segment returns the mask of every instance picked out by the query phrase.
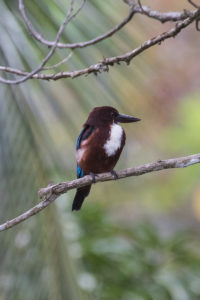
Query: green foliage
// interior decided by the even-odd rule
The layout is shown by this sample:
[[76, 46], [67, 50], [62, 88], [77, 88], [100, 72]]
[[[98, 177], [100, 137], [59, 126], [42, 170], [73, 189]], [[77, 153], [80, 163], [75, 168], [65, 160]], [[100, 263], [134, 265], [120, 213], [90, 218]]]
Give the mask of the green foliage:
[[195, 94], [187, 97], [179, 104], [178, 108], [177, 113], [173, 121], [168, 127], [164, 129], [163, 136], [164, 137], [163, 142], [163, 146], [171, 152], [175, 152], [174, 151], [178, 152], [182, 154], [187, 151], [191, 151], [195, 153], [199, 152], [199, 142], [200, 122], [199, 113], [200, 109], [200, 105], [199, 94]]
[[81, 213], [78, 220], [82, 231], [80, 240], [83, 250], [83, 255], [82, 259], [87, 272], [91, 273], [95, 277], [96, 283], [95, 291], [93, 295], [94, 299], [115, 300], [113, 299], [156, 300], [177, 300], [190, 299], [197, 300], [200, 296], [200, 259], [198, 251], [200, 244], [197, 234], [189, 232], [178, 232], [168, 236], [163, 236], [162, 231], [150, 222], [144, 222], [132, 224], [128, 224], [109, 219], [109, 215], [102, 206], [95, 205], [90, 205], [87, 210]]

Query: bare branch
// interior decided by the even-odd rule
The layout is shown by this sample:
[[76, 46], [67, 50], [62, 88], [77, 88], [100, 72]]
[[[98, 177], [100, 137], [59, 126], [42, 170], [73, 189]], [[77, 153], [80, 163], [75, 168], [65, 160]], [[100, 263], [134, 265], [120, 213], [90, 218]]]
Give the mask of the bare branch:
[[[45, 80], [57, 80], [63, 78], [75, 78], [83, 75], [87, 75], [92, 73], [96, 75], [97, 74], [109, 70], [109, 66], [113, 66], [115, 64], [120, 64], [120, 62], [126, 62], [128, 65], [132, 59], [146, 50], [155, 45], [160, 44], [167, 39], [174, 37], [193, 22], [200, 17], [200, 9], [196, 9], [191, 15], [191, 16], [184, 20], [177, 23], [176, 22], [176, 26], [168, 31], [161, 34], [153, 38], [146, 41], [138, 47], [129, 52], [119, 56], [112, 57], [106, 58], [100, 61], [96, 64], [92, 65], [87, 68], [82, 69], [73, 71], [66, 72], [62, 72], [51, 74], [36, 74], [31, 76], [30, 78], [33, 78]], [[7, 67], [0, 67], [0, 70], [16, 74], [21, 76], [25, 76], [29, 74], [27, 72]]]
[[43, 70], [48, 70], [56, 68], [62, 64], [67, 62], [72, 57], [73, 53], [70, 53], [69, 55], [59, 62], [58, 63], [51, 66], [45, 67], [43, 67]]
[[[51, 67], [44, 67], [47, 62], [54, 53], [59, 44], [60, 37], [65, 27], [71, 19], [75, 17], [82, 8], [86, 0], [82, 0], [82, 3], [78, 10], [72, 15], [73, 5], [75, 0], [71, 0], [70, 8], [64, 21], [61, 25], [56, 38], [55, 42], [50, 42], [52, 47], [49, 53], [43, 60], [39, 67], [29, 73], [29, 72], [4, 66], [0, 66], [0, 70], [3, 71], [21, 76], [23, 76], [23, 78], [16, 80], [7, 80], [0, 76], [0, 82], [8, 84], [19, 84], [31, 78], [46, 80], [57, 80], [63, 78], [74, 78], [92, 73], [96, 75], [101, 72], [109, 70], [109, 66], [113, 66], [115, 63], [120, 64], [120, 62], [126, 62], [128, 65], [132, 59], [149, 48], [169, 38], [174, 37], [183, 29], [195, 21], [196, 29], [199, 30], [200, 7], [194, 11], [190, 11], [162, 13], [150, 10], [147, 6], [142, 6], [140, 0], [137, 4], [132, 0], [124, 0], [124, 2], [128, 3], [130, 7], [130, 12], [126, 19], [109, 32], [90, 41], [82, 43], [68, 44], [62, 44], [62, 48], [69, 44], [71, 48], [84, 47], [96, 43], [112, 35], [130, 21], [134, 14], [135, 13], [145, 14], [162, 22], [171, 21], [184, 20], [177, 23], [175, 27], [153, 38], [148, 40], [138, 47], [129, 52], [119, 56], [106, 58], [86, 68], [73, 71], [69, 71], [50, 74], [42, 74], [40, 73], [46, 69], [51, 69]], [[29, 29], [34, 36], [37, 35], [32, 26], [25, 13], [23, 0], [19, 0], [19, 6], [23, 17]], [[64, 62], [62, 61], [52, 67], [54, 68]]]
[[[138, 13], [143, 14], [151, 18], [153, 18], [163, 23], [169, 21], [178, 21], [183, 20], [190, 16], [194, 11], [190, 12], [190, 11], [185, 10], [182, 12], [168, 12], [164, 13], [153, 10], [146, 6], [141, 6], [141, 5], [140, 1], [138, 5], [134, 5], [129, 3], [130, 8], [128, 16], [119, 24], [115, 26], [115, 27], [104, 34], [100, 35], [99, 36], [95, 38], [85, 42], [69, 43], [57, 43], [57, 47], [60, 48], [68, 48], [72, 49], [79, 48], [83, 48], [88, 46], [93, 45], [107, 38], [112, 36], [115, 33], [121, 29], [131, 20], [135, 13]], [[21, 2], [20, 11], [25, 22], [28, 28], [30, 33], [36, 40], [49, 47], [53, 46], [55, 42], [54, 41], [50, 41], [43, 38], [41, 34], [36, 31], [27, 16], [25, 10], [23, 0], [21, 0]]]
[[198, 8], [200, 7], [191, 0], [188, 0], [189, 3], [196, 8]]
[[[57, 47], [57, 44], [66, 26], [70, 21], [73, 18], [79, 13], [83, 6], [86, 0], [82, 0], [82, 3], [77, 11], [73, 14], [71, 13], [73, 12], [74, 0], [71, 0], [70, 5], [70, 7], [66, 15], [65, 19], [61, 25], [58, 31], [54, 44], [48, 54], [43, 60], [39, 67], [29, 73], [22, 78], [17, 80], [7, 80], [1, 77], [0, 78], [0, 82], [8, 84], [18, 84], [26, 81], [34, 75], [42, 70], [46, 63], [47, 63], [54, 53]], [[23, 0], [19, 0], [19, 9], [23, 4]]]
[[[26, 220], [32, 216], [38, 213], [49, 205], [54, 201], [62, 194], [67, 193], [68, 190], [74, 189], [88, 185], [93, 183], [93, 178], [89, 175], [82, 178], [67, 182], [64, 182], [46, 187], [39, 190], [39, 196], [45, 199], [35, 206], [19, 216], [0, 225], [0, 231], [3, 231], [12, 227]], [[118, 171], [117, 174], [118, 178], [120, 179], [132, 176], [139, 176], [148, 173], [162, 170], [166, 169], [179, 168], [184, 168], [196, 164], [200, 163], [200, 152], [198, 154], [182, 157], [164, 160], [160, 160], [156, 162], [147, 164], [133, 168], [130, 168]], [[110, 173], [105, 173], [99, 174], [95, 177], [96, 182], [101, 182], [115, 180], [114, 176]]]
[[[200, 24], [200, 17], [196, 19], [195, 22], [195, 26], [197, 31], [200, 31], [199, 22]], [[200, 5], [195, 4], [192, 0], [188, 0], [189, 3], [194, 7], [198, 9], [200, 9]]]
[[129, 4], [129, 6], [133, 6], [134, 5], [134, 13], [137, 13], [142, 14], [159, 21], [162, 23], [169, 22], [175, 22], [179, 21], [184, 20], [192, 15], [195, 11], [195, 10], [192, 11], [184, 10], [181, 12], [161, 12], [150, 9], [148, 6], [142, 6], [140, 1], [138, 1], [138, 4], [134, 4], [129, 0], [127, 1], [123, 1]]
[[[135, 13], [134, 8], [130, 8], [130, 10], [128, 16], [119, 24], [115, 26], [115, 27], [104, 34], [100, 35], [99, 36], [95, 38], [85, 42], [69, 43], [57, 43], [57, 47], [60, 48], [68, 48], [72, 49], [79, 48], [83, 48], [88, 46], [93, 45], [111, 36], [125, 26], [132, 18], [134, 14]], [[49, 41], [42, 37], [42, 35], [37, 32], [33, 27], [25, 12], [23, 1], [24, 0], [21, 0], [22, 4], [20, 10], [24, 20], [28, 28], [30, 33], [36, 40], [49, 47], [53, 46], [55, 42], [53, 41]]]
[[138, 4], [142, 12], [144, 12], [142, 4], [140, 0], [138, 0]]

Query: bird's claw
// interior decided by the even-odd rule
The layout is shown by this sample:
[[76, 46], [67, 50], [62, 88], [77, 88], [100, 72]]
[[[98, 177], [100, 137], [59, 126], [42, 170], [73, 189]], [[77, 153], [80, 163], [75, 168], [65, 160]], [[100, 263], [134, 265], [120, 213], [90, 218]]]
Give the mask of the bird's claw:
[[96, 181], [95, 174], [92, 172], [90, 172], [90, 176], [92, 177], [92, 182], [95, 183], [96, 183]]
[[117, 175], [116, 171], [112, 170], [111, 171], [112, 176], [113, 175], [115, 180], [119, 179], [118, 175]]

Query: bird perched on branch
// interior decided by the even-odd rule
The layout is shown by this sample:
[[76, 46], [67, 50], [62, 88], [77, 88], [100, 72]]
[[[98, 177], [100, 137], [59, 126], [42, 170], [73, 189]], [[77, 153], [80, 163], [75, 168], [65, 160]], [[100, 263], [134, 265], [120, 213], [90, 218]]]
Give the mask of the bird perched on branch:
[[[109, 106], [103, 106], [101, 107], [95, 107], [90, 113], [88, 118], [83, 127], [77, 140], [76, 149], [77, 171], [77, 178], [80, 178], [86, 175], [90, 174], [95, 182], [95, 174], [107, 172], [111, 172], [117, 180], [117, 175], [114, 170], [114, 168], [119, 158], [125, 143], [126, 136], [124, 130], [118, 123], [128, 123], [140, 121], [140, 119], [132, 116], [121, 114], [114, 108]], [[91, 185], [78, 188], [72, 206], [72, 210], [80, 210], [85, 197], [89, 195]]]

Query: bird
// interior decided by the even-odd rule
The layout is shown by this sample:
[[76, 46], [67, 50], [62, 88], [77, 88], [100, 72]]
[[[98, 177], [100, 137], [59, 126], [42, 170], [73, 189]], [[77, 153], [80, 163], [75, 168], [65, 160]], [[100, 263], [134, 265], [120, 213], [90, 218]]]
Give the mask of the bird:
[[[83, 127], [78, 137], [76, 145], [77, 176], [79, 178], [89, 174], [92, 176], [94, 184], [95, 182], [95, 174], [107, 172], [111, 172], [116, 180], [118, 178], [114, 168], [124, 147], [126, 138], [124, 130], [118, 123], [128, 123], [140, 121], [142, 119], [119, 113], [118, 110], [110, 106], [102, 106], [100, 107], [95, 107], [89, 114], [87, 121], [83, 125]], [[89, 194], [91, 189], [91, 184], [77, 189], [72, 206], [72, 210], [80, 210], [84, 200]]]

